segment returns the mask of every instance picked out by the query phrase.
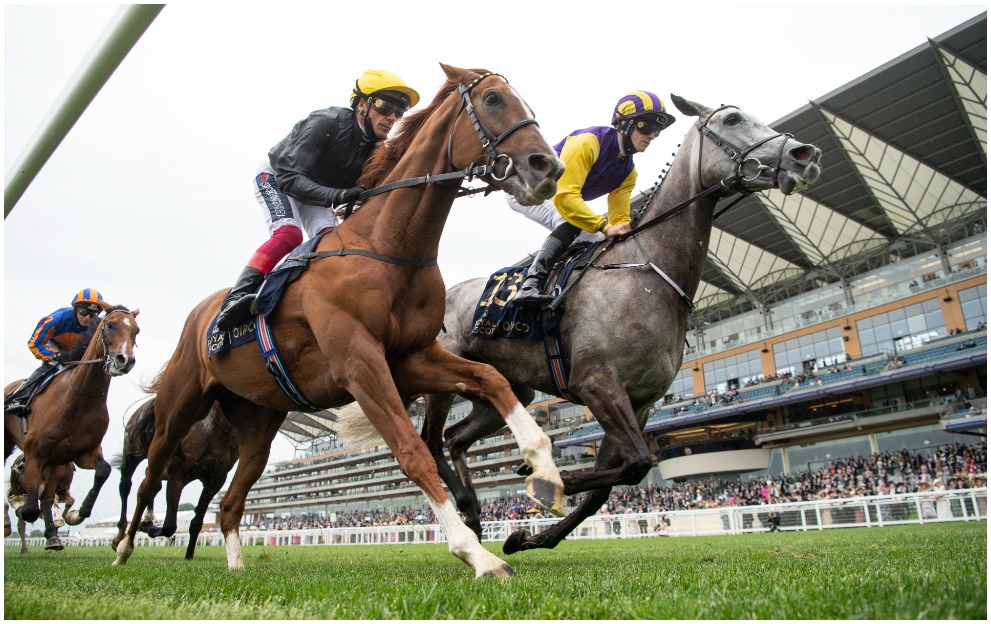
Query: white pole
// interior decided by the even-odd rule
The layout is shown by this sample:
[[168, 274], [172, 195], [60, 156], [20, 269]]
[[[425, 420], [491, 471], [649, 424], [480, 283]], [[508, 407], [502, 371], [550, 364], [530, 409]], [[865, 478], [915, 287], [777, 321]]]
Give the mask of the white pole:
[[148, 27], [161, 11], [165, 5], [124, 5], [117, 12], [109, 25], [79, 67], [20, 156], [8, 172], [5, 184], [5, 204], [4, 219], [8, 216], [24, 192], [94, 98]]

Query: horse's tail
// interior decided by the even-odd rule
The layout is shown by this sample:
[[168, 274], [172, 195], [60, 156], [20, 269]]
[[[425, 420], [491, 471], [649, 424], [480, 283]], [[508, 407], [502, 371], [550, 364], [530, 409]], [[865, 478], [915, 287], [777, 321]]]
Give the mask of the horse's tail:
[[148, 394], [156, 394], [161, 384], [163, 375], [171, 360], [168, 360], [150, 380], [139, 384], [140, 389]]
[[118, 470], [122, 467], [123, 461], [123, 453], [117, 453], [110, 457], [108, 461], [112, 467], [117, 468]]
[[338, 410], [336, 431], [338, 436], [345, 444], [355, 447], [367, 446], [382, 441], [382, 437], [365, 415], [356, 401]]

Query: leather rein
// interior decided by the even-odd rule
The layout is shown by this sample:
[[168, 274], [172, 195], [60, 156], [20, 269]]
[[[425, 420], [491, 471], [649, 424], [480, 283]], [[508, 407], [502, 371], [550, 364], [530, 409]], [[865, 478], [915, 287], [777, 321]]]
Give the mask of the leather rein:
[[[94, 359], [62, 362], [60, 365], [63, 370], [59, 372], [64, 372], [71, 368], [86, 364], [103, 363], [104, 372], [109, 376], [110, 362], [111, 360], [105, 336], [104, 325], [106, 318], [101, 321], [99, 328], [99, 333], [104, 355], [102, 359]], [[69, 387], [75, 394], [88, 398], [102, 398], [107, 396], [106, 390], [101, 394], [95, 395], [87, 394], [80, 391], [75, 388], [70, 381]], [[121, 311], [130, 314], [132, 313], [128, 310], [119, 307], [116, 311]]]
[[[691, 205], [714, 193], [729, 190], [737, 191], [741, 195], [713, 215], [714, 220], [754, 192], [745, 190], [742, 183], [754, 181], [765, 171], [772, 170], [775, 177], [779, 171], [787, 140], [794, 136], [789, 133], [778, 133], [759, 140], [744, 148], [740, 148], [708, 127], [709, 122], [717, 112], [737, 106], [725, 105], [712, 111], [705, 120], [698, 119], [695, 124], [700, 136], [711, 140], [738, 165], [732, 177], [724, 179], [682, 202], [660, 215], [640, 224], [628, 233], [607, 239], [602, 248], [546, 308], [553, 309], [557, 307], [574, 284], [578, 282], [588, 268], [617, 242], [634, 237], [641, 232], [665, 221]], [[604, 270], [649, 267], [674, 289], [680, 298], [687, 306], [690, 312], [694, 310], [694, 303], [677, 283], [651, 261], [643, 263], [623, 263], [597, 266]], [[787, 137], [782, 143], [776, 162], [773, 166], [764, 164], [758, 159], [747, 155], [753, 150], [779, 137]], [[699, 141], [698, 177], [700, 186], [705, 185], [702, 181], [702, 151], [704, 141]], [[745, 168], [752, 165], [755, 171], [752, 175], [746, 175]], [[638, 241], [634, 240], [643, 254], [647, 255]], [[646, 208], [653, 194], [643, 203]]]

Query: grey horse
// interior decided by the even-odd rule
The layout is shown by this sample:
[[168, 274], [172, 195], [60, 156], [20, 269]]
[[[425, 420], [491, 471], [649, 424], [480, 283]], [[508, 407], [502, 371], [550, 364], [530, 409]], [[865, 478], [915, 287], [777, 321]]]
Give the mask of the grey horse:
[[[588, 492], [570, 514], [537, 536], [522, 530], [511, 535], [502, 547], [506, 554], [534, 548], [553, 548], [584, 520], [599, 510], [614, 485], [637, 485], [647, 474], [653, 462], [642, 433], [651, 406], [664, 395], [680, 368], [691, 307], [706, 257], [715, 207], [721, 197], [776, 188], [787, 195], [799, 192], [819, 178], [821, 150], [777, 132], [736, 106], [707, 107], [672, 94], [672, 101], [683, 114], [698, 118], [684, 138], [668, 173], [646, 206], [634, 232], [611, 242], [577, 283], [569, 284], [565, 300], [567, 309], [560, 324], [562, 350], [570, 365], [570, 393], [588, 408], [603, 428], [603, 440], [592, 471], [562, 472], [566, 495]], [[534, 389], [560, 397], [549, 370], [543, 342], [470, 337], [473, 315], [487, 280], [481, 277], [449, 288], [441, 344], [456, 355], [492, 365], [507, 378], [524, 405], [532, 401]], [[422, 436], [432, 451], [468, 525], [480, 534], [479, 507], [465, 456], [472, 443], [501, 429], [506, 423], [491, 406], [475, 397], [464, 395], [474, 404], [469, 416], [443, 431], [455, 394], [425, 396], [426, 416]], [[445, 442], [456, 474], [443, 462]]]

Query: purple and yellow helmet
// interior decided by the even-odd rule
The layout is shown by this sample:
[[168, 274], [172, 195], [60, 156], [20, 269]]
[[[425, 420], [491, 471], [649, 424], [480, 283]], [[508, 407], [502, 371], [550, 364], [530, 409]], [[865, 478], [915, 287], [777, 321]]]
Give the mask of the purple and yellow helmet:
[[674, 116], [667, 113], [663, 101], [655, 94], [648, 91], [633, 91], [623, 96], [617, 103], [614, 109], [612, 124], [616, 128], [625, 121], [643, 117], [663, 128], [670, 126], [676, 120]]

